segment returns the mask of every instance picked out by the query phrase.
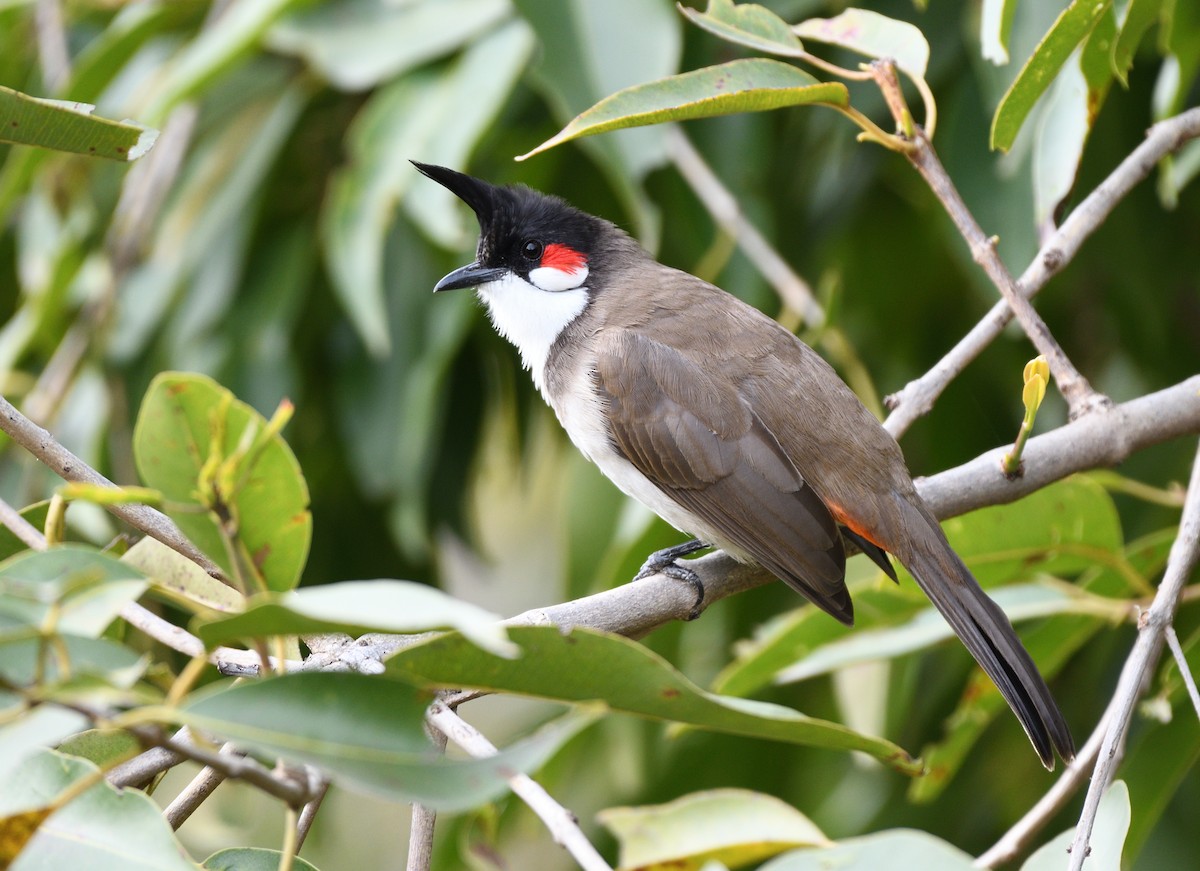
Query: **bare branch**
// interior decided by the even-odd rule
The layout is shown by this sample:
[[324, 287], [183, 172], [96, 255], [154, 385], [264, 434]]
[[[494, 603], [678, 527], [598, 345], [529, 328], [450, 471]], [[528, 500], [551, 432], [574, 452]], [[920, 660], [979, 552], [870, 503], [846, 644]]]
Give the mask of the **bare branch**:
[[[507, 779], [512, 791], [528, 805], [545, 824], [557, 843], [564, 846], [584, 871], [612, 871], [611, 866], [603, 859], [583, 833], [574, 815], [555, 801], [545, 789], [525, 774], [514, 773]], [[483, 758], [496, 755], [498, 751], [489, 740], [439, 700], [431, 706], [428, 716], [431, 723], [457, 745], [474, 757]]]
[[1179, 669], [1181, 676], [1198, 717], [1200, 717], [1200, 692], [1187, 662], [1173, 626], [1168, 626], [1165, 634], [1167, 643]]
[[[436, 819], [436, 811], [426, 806], [414, 803], [412, 807], [409, 843], [406, 871], [429, 871], [432, 865]], [[448, 740], [446, 734], [433, 726], [432, 721], [427, 718], [426, 729], [434, 745], [439, 753], [444, 753]]]
[[14, 508], [5, 501], [0, 498], [0, 522], [11, 531], [25, 544], [33, 550], [45, 550], [47, 546], [44, 534], [30, 523]]
[[[163, 812], [164, 817], [172, 829], [178, 829], [190, 816], [216, 789], [226, 778], [225, 774], [206, 766], [197, 775], [184, 790], [174, 798]], [[228, 755], [233, 755], [239, 753], [232, 743], [225, 743], [218, 752]]]
[[[26, 417], [4, 398], [0, 395], [0, 428], [16, 442], [65, 480], [112, 488], [117, 486], [55, 440], [50, 433]], [[224, 579], [221, 570], [189, 541], [169, 517], [148, 506], [135, 504], [116, 504], [103, 506], [111, 513], [190, 559], [215, 578]]]
[[1067, 401], [1073, 419], [1092, 409], [1108, 405], [1109, 401], [1095, 392], [1085, 377], [1075, 368], [1027, 297], [1020, 293], [1011, 275], [998, 254], [994, 238], [987, 237], [964, 202], [926, 136], [917, 128], [914, 139], [915, 148], [905, 154], [943, 205], [970, 249], [974, 259], [999, 291], [1010, 310], [1014, 312], [1025, 333], [1040, 354], [1045, 356], [1061, 393]]
[[312, 799], [303, 807], [297, 825], [297, 837], [295, 847], [295, 853], [299, 852], [310, 831], [316, 816], [327, 793], [331, 782], [320, 774], [317, 790]]
[[[1194, 108], [1151, 127], [1145, 140], [1078, 206], [1041, 248], [1016, 284], [1019, 295], [1030, 298], [1040, 291], [1051, 278], [1071, 262], [1084, 242], [1106, 219], [1116, 205], [1149, 174], [1160, 160], [1200, 134], [1200, 108]], [[927, 413], [948, 384], [995, 339], [1013, 316], [1007, 302], [1001, 301], [927, 373], [888, 398], [887, 404], [893, 410], [884, 425], [897, 439], [920, 417]]]
[[980, 868], [992, 868], [1012, 860], [1029, 846], [1037, 835], [1062, 808], [1087, 780], [1098, 754], [1116, 703], [1111, 703], [1086, 742], [1055, 783], [1029, 811], [1015, 824], [989, 849], [975, 860], [974, 865]]
[[1118, 754], [1123, 746], [1136, 701], [1149, 681], [1153, 668], [1161, 653], [1166, 631], [1171, 625], [1180, 594], [1200, 556], [1200, 451], [1197, 451], [1179, 530], [1170, 552], [1164, 577], [1150, 607], [1139, 620], [1139, 634], [1121, 674], [1113, 697], [1116, 707], [1101, 748], [1072, 845], [1069, 866], [1072, 871], [1080, 871], [1089, 851], [1089, 842], [1101, 798], [1111, 782]]
[[666, 134], [668, 153], [678, 169], [714, 219], [738, 244], [763, 277], [769, 282], [786, 305], [800, 315], [809, 326], [818, 327], [825, 323], [825, 313], [806, 282], [794, 271], [743, 213], [736, 199], [717, 177], [682, 131], [672, 124]]

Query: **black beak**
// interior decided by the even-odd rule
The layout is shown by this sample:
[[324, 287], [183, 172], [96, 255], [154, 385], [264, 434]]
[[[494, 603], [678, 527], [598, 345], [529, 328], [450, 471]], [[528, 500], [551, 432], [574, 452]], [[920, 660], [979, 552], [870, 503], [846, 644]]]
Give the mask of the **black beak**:
[[501, 279], [508, 273], [508, 269], [483, 267], [479, 262], [474, 262], [453, 271], [438, 281], [434, 288], [434, 292], [473, 287]]

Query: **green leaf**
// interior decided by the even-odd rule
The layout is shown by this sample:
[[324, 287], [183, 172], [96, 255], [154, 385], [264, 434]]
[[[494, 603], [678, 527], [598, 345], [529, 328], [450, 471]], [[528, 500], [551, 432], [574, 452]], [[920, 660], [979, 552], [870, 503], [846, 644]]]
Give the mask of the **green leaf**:
[[374, 580], [338, 582], [281, 594], [268, 593], [252, 597], [245, 612], [232, 616], [201, 621], [195, 627], [196, 634], [210, 647], [236, 639], [341, 632], [357, 636], [369, 632], [411, 633], [450, 628], [458, 630], [474, 644], [499, 656], [514, 657], [518, 650], [507, 639], [499, 617], [469, 603], [452, 597], [435, 588], [407, 581]]
[[921, 831], [902, 829], [896, 829], [855, 838], [849, 838], [830, 847], [794, 851], [762, 865], [759, 871], [827, 871], [833, 867], [841, 871], [876, 871], [889, 868], [920, 869], [924, 871], [972, 871], [974, 867], [972, 857], [939, 838]]
[[1012, 29], [1013, 17], [1018, 4], [1016, 0], [983, 0], [980, 21], [980, 31], [981, 53], [983, 58], [998, 66], [1005, 65], [1010, 61], [1007, 48]]
[[1124, 87], [1128, 84], [1128, 72], [1132, 67], [1134, 54], [1145, 33], [1163, 12], [1164, 0], [1130, 0], [1125, 10], [1125, 14], [1112, 50], [1112, 67]]
[[[1130, 825], [1131, 811], [1128, 789], [1123, 781], [1117, 780], [1110, 785], [1101, 800], [1088, 846], [1090, 850], [1086, 862], [1088, 871], [1120, 871], [1125, 840]], [[1064, 859], [1074, 839], [1075, 829], [1070, 829], [1040, 847], [1021, 867], [1021, 871], [1059, 871], [1064, 865]]]
[[753, 639], [738, 642], [735, 648], [736, 656], [718, 675], [711, 687], [713, 691], [731, 695], [746, 696], [771, 683], [777, 673], [830, 644], [862, 632], [901, 624], [928, 607], [928, 602], [914, 586], [898, 587], [889, 582], [887, 586], [862, 587], [857, 584], [851, 586], [855, 609], [855, 627], [848, 627], [811, 605], [803, 605], [766, 623], [757, 630]]
[[72, 676], [88, 675], [98, 677], [115, 686], [126, 689], [132, 687], [145, 671], [146, 660], [132, 649], [107, 638], [93, 638], [74, 635], [57, 635], [55, 641], [54, 653], [44, 650], [40, 638], [28, 638], [0, 643], [0, 673], [7, 682], [20, 686], [33, 685], [37, 675], [37, 662], [40, 656], [44, 664], [43, 683], [67, 679], [60, 669], [59, 656], [65, 656]]
[[[216, 426], [222, 436], [218, 448], [223, 458], [234, 454], [248, 429], [260, 435], [267, 423], [253, 408], [233, 398], [231, 393], [206, 376], [183, 373], [162, 373], [152, 381], [140, 410], [134, 432], [134, 456], [143, 481], [162, 492], [170, 504], [167, 511], [196, 545], [229, 572], [230, 568], [216, 520], [197, 496], [201, 469], [208, 460]], [[237, 540], [271, 591], [295, 588], [307, 557], [312, 527], [307, 486], [292, 451], [280, 435], [272, 435], [252, 460], [252, 466], [234, 495], [224, 494], [237, 518]]]
[[730, 0], [710, 0], [707, 9], [702, 13], [695, 9], [678, 4], [680, 11], [694, 23], [713, 34], [730, 42], [773, 54], [801, 57], [805, 54], [801, 43], [787, 23], [772, 11], [760, 5], [748, 3], [735, 4]]
[[864, 9], [849, 9], [830, 19], [813, 18], [799, 23], [792, 29], [800, 37], [838, 46], [874, 59], [889, 58], [895, 61], [898, 68], [914, 78], [924, 80], [930, 53], [928, 42], [917, 26]]
[[228, 585], [212, 577], [191, 560], [156, 539], [146, 536], [137, 542], [121, 557], [121, 561], [135, 567], [149, 578], [153, 591], [172, 603], [193, 613], [210, 610], [225, 613], [239, 612], [245, 608], [245, 597]]
[[136, 600], [149, 584], [140, 572], [112, 557], [78, 545], [64, 545], [40, 552], [25, 552], [0, 563], [0, 613], [36, 627], [44, 627], [54, 610], [53, 629], [59, 632], [95, 638], [109, 626], [128, 602]]
[[292, 674], [230, 686], [226, 684], [193, 697], [178, 715], [181, 722], [215, 733], [245, 748], [319, 766], [343, 786], [394, 800], [415, 801], [443, 810], [460, 810], [483, 804], [508, 791], [507, 779], [516, 771], [529, 771], [539, 766], [567, 740], [590, 721], [590, 717], [564, 717], [495, 756], [455, 763], [435, 753], [424, 731], [424, 713], [432, 696], [398, 680], [351, 673], [313, 673]]
[[581, 137], [630, 127], [803, 105], [826, 105], [844, 107], [848, 105], [848, 91], [841, 83], [822, 83], [791, 65], [765, 59], [751, 59], [737, 61], [669, 77], [623, 90], [606, 98], [574, 119], [555, 136], [517, 159], [522, 160], [560, 144]]
[[[400, 3], [383, 0], [336, 0], [305, 9], [276, 24], [268, 34], [267, 43], [278, 52], [300, 56], [320, 75], [337, 88], [349, 91], [363, 91], [393, 79], [410, 70], [486, 35], [512, 13], [508, 0], [422, 0]], [[458, 104], [456, 110], [463, 111], [470, 104]]]
[[1002, 99], [993, 118], [990, 139], [991, 148], [1006, 151], [1010, 149], [1030, 111], [1049, 86], [1070, 55], [1084, 40], [1111, 4], [1111, 0], [1074, 0], [1058, 18], [1036, 48]]
[[707, 862], [716, 861], [732, 868], [760, 861], [788, 849], [803, 846], [827, 846], [832, 843], [809, 819], [789, 805], [773, 796], [742, 789], [717, 789], [687, 795], [666, 804], [653, 806], [609, 808], [596, 813], [597, 820], [616, 837], [620, 845], [619, 871], [660, 868], [675, 871], [699, 871]]
[[145, 116], [160, 123], [176, 105], [202, 91], [221, 75], [227, 72], [256, 46], [262, 36], [275, 21], [304, 0], [245, 0], [226, 10], [200, 31], [196, 38], [184, 44], [183, 50], [166, 68], [164, 73], [157, 78], [153, 95], [149, 98]]
[[[809, 679], [857, 664], [907, 655], [955, 637], [955, 633], [936, 609], [929, 607], [918, 614], [909, 622], [899, 626], [851, 633], [839, 641], [827, 644], [780, 672], [776, 677], [776, 683], [785, 684]], [[1068, 587], [1048, 587], [1038, 584], [1009, 585], [990, 592], [990, 596], [1013, 623], [1059, 614], [1081, 614], [1120, 619], [1128, 607], [1126, 603], [1074, 592]]]
[[[10, 871], [42, 871], [46, 869], [86, 869], [93, 871], [196, 871], [200, 867], [190, 861], [155, 803], [139, 790], [116, 790], [102, 779], [44, 820], [9, 867]], [[3, 835], [10, 835], [9, 823], [15, 814], [48, 808], [53, 799], [80, 779], [97, 774], [99, 769], [85, 760], [48, 750], [26, 761], [12, 776], [0, 781], [0, 811], [5, 817]]]
[[985, 587], [1020, 578], [1028, 578], [1038, 572], [1062, 577], [1074, 574], [1096, 565], [1119, 561], [1124, 542], [1119, 517], [1110, 495], [1098, 484], [1083, 476], [1072, 476], [1010, 504], [993, 506], [948, 520], [942, 524], [952, 546]]
[[[408, 197], [418, 176], [407, 159], [417, 156], [455, 166], [464, 161], [476, 141], [500, 110], [533, 48], [530, 32], [524, 22], [514, 21], [475, 43], [447, 69], [438, 72], [420, 71], [382, 88], [370, 97], [354, 121], [349, 136], [350, 164], [335, 173], [321, 212], [321, 234], [330, 276], [341, 303], [371, 354], [381, 358], [392, 350], [384, 272], [386, 240], [395, 220], [396, 203]], [[466, 241], [461, 214], [449, 201], [454, 196], [436, 184], [421, 185], [411, 212], [429, 204], [431, 214], [421, 222], [457, 246]], [[405, 380], [412, 380], [419, 359], [407, 368]]]
[[119, 122], [92, 116], [95, 106], [85, 103], [36, 98], [0, 85], [0, 142], [34, 146], [120, 161], [134, 161], [148, 152], [157, 138], [159, 132], [130, 122]]
[[67, 737], [88, 727], [88, 720], [82, 714], [46, 703], [13, 718], [14, 712], [9, 705], [2, 706], [7, 722], [0, 726], [0, 784], [8, 783], [10, 772], [37, 751], [54, 746]]
[[111, 767], [121, 761], [132, 757], [142, 750], [140, 742], [129, 732], [119, 729], [90, 729], [71, 736], [57, 746], [59, 752], [83, 758], [99, 766]]
[[[282, 855], [280, 851], [270, 849], [253, 847], [238, 847], [219, 850], [204, 861], [203, 868], [207, 871], [278, 871]], [[311, 863], [297, 856], [292, 859], [292, 868], [296, 871], [320, 871]]]
[[523, 649], [520, 658], [508, 661], [483, 652], [456, 635], [441, 636], [399, 652], [388, 661], [387, 672], [435, 687], [466, 687], [522, 694], [565, 702], [602, 701], [614, 710], [658, 720], [679, 722], [714, 731], [832, 749], [864, 751], [904, 773], [918, 773], [921, 766], [895, 743], [857, 733], [839, 724], [812, 718], [786, 707], [711, 694], [700, 689], [660, 657], [635, 642], [619, 636], [578, 628], [566, 632], [558, 627], [510, 627], [508, 636]]
[[[561, 125], [610, 94], [678, 72], [682, 51], [682, 22], [669, 2], [638, 0], [514, 0], [514, 5], [535, 30], [539, 44], [539, 59], [530, 78], [543, 94], [556, 119]], [[657, 248], [661, 231], [661, 213], [655, 201], [647, 195], [643, 183], [647, 174], [670, 161], [665, 129], [645, 126], [582, 142], [581, 149], [593, 160], [633, 220], [640, 241], [651, 251]]]

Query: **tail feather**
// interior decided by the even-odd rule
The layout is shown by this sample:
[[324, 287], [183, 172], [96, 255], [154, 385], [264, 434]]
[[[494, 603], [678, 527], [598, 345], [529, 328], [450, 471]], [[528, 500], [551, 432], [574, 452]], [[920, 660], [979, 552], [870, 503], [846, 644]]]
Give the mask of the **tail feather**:
[[1067, 762], [1075, 753], [1072, 736], [1050, 691], [1003, 611], [987, 596], [966, 566], [949, 545], [936, 520], [921, 506], [913, 506], [921, 513], [926, 531], [910, 527], [910, 535], [902, 551], [896, 554], [978, 663], [993, 681], [1019, 720], [1046, 768], [1053, 770], [1055, 750]]

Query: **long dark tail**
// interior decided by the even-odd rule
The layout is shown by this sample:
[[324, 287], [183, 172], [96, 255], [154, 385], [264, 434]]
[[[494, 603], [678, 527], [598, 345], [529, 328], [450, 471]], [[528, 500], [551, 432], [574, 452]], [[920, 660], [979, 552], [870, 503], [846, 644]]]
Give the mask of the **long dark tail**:
[[940, 526], [924, 506], [907, 504], [908, 538], [896, 554], [978, 663], [993, 681], [1019, 720], [1046, 768], [1053, 771], [1055, 750], [1064, 761], [1071, 761], [1075, 752], [1072, 736], [1050, 691], [1002, 610], [989, 598], [946, 540]]

